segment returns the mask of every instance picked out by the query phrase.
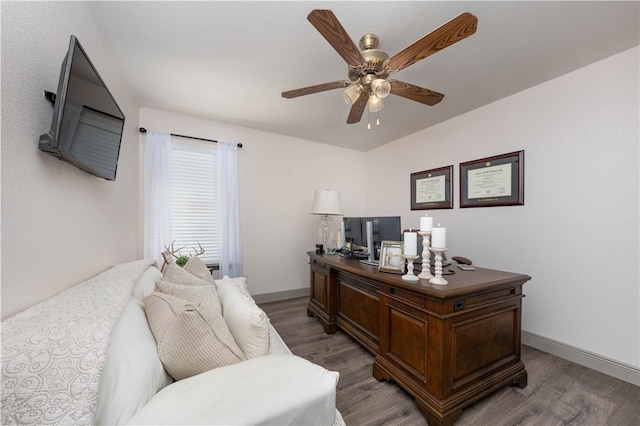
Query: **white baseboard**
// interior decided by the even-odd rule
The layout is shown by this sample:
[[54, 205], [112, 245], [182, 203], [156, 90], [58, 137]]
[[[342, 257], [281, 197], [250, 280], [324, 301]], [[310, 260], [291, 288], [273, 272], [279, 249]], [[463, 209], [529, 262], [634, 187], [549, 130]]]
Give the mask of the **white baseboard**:
[[614, 377], [640, 387], [640, 369], [631, 365], [626, 364], [552, 339], [523, 330], [521, 339], [522, 343], [529, 346], [581, 365]]
[[310, 293], [310, 289], [308, 287], [306, 288], [271, 293], [267, 293], [258, 295], [252, 295], [257, 304], [273, 302], [303, 297], [308, 297]]

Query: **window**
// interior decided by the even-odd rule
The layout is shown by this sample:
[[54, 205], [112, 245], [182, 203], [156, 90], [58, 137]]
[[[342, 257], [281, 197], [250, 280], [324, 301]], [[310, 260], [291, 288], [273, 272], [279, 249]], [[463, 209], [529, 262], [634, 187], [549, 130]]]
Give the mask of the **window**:
[[199, 256], [208, 266], [219, 265], [220, 256], [219, 249], [217, 202], [216, 143], [210, 143], [186, 142], [177, 138], [172, 138], [171, 149], [171, 162], [170, 195], [169, 199], [172, 240], [176, 241], [173, 248], [187, 246], [180, 252], [184, 255], [191, 255], [200, 242], [206, 253]]

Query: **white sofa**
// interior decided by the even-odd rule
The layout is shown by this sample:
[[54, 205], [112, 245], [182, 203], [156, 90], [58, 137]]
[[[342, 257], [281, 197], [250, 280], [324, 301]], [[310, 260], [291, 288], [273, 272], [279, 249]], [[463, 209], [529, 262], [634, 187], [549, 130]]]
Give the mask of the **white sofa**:
[[[254, 424], [343, 425], [343, 420], [335, 406], [338, 375], [292, 354], [274, 328], [268, 323], [267, 353], [213, 369], [176, 381], [167, 373], [159, 356], [157, 343], [145, 313], [144, 301], [148, 302], [157, 282], [165, 279], [152, 260], [139, 260], [118, 265], [2, 322], [2, 424], [207, 424], [250, 425]], [[252, 311], [259, 309], [242, 286], [242, 282], [236, 280], [240, 293], [244, 293]], [[230, 301], [220, 297], [223, 313], [238, 310], [224, 305]]]

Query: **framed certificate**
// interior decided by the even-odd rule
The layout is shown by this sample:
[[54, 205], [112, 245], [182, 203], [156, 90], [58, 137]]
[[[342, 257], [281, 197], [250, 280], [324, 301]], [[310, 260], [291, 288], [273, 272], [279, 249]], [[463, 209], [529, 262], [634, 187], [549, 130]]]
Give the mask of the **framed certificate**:
[[411, 189], [411, 210], [446, 209], [453, 209], [453, 204], [452, 195], [453, 181], [452, 177], [453, 165], [444, 167], [412, 173], [410, 181]]
[[497, 206], [524, 205], [524, 150], [467, 162], [460, 164], [460, 208]]

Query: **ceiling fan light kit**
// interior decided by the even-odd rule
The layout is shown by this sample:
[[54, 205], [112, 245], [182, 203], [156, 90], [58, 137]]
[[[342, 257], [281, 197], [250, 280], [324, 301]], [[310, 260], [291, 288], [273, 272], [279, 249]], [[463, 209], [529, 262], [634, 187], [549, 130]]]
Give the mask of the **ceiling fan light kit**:
[[362, 86], [358, 83], [353, 83], [347, 87], [343, 93], [343, 97], [347, 105], [352, 105], [356, 102], [359, 97], [362, 90]]
[[371, 90], [372, 94], [381, 99], [387, 97], [391, 90], [391, 84], [387, 81], [383, 79], [376, 79], [371, 82]]
[[382, 99], [391, 93], [430, 106], [437, 104], [444, 98], [443, 94], [408, 83], [396, 80], [387, 80], [388, 76], [401, 70], [475, 33], [477, 29], [477, 19], [473, 14], [465, 12], [425, 36], [391, 57], [385, 52], [377, 48], [379, 40], [375, 34], [367, 33], [359, 41], [359, 50], [331, 10], [315, 9], [307, 16], [308, 20], [347, 63], [349, 81], [343, 80], [282, 92], [283, 97], [292, 98], [338, 88], [344, 88], [343, 99], [351, 107], [347, 121], [348, 125], [359, 122], [367, 105], [370, 112], [379, 112], [383, 106]]
[[368, 102], [368, 107], [370, 112], [378, 112], [383, 109], [384, 105], [382, 99], [379, 98], [373, 95], [369, 97]]

